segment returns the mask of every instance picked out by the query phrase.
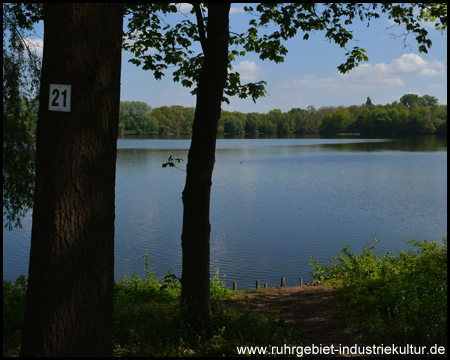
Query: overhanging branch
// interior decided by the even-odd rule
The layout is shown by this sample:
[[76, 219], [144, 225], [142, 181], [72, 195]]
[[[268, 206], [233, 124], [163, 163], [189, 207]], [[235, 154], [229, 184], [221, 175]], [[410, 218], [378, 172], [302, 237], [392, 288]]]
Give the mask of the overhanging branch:
[[191, 3], [195, 11], [198, 26], [200, 41], [204, 53], [206, 56], [207, 49], [207, 45], [205, 32], [204, 25], [203, 17], [201, 9], [200, 3]]

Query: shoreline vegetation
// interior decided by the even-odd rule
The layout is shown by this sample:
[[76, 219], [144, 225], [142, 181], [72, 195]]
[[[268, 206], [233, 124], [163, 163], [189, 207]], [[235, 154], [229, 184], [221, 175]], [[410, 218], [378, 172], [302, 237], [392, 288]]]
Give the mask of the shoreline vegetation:
[[[270, 135], [279, 134], [318, 135], [350, 134], [371, 135], [447, 135], [447, 105], [440, 105], [437, 98], [427, 95], [420, 96], [413, 94], [406, 94], [398, 101], [384, 105], [373, 105], [369, 97], [365, 104], [348, 106], [327, 106], [316, 109], [310, 105], [306, 109], [294, 108], [285, 113], [278, 109], [271, 110], [267, 113], [249, 113], [222, 111], [218, 126], [217, 134], [266, 134]], [[195, 109], [178, 105], [153, 108], [144, 102], [134, 101], [121, 101], [119, 117], [119, 135], [191, 135]]]
[[[126, 276], [115, 283], [114, 313], [114, 356], [238, 356], [236, 346], [282, 346], [288, 344], [299, 346], [316, 345], [330, 329], [325, 327], [332, 321], [340, 326], [341, 331], [329, 341], [338, 341], [345, 345], [354, 346], [345, 342], [356, 338], [348, 336], [349, 332], [356, 335], [361, 344], [386, 344], [424, 346], [447, 346], [447, 237], [442, 237], [442, 243], [414, 240], [404, 241], [416, 248], [406, 252], [386, 252], [377, 248], [380, 241], [374, 235], [372, 239], [359, 254], [352, 254], [350, 245], [344, 245], [327, 267], [311, 259], [313, 269], [310, 273], [318, 286], [304, 286], [296, 288], [274, 288], [245, 291], [233, 291], [225, 287], [225, 276], [220, 277], [218, 268], [211, 282], [211, 295], [213, 316], [207, 327], [200, 327], [197, 319], [180, 307], [181, 284], [170, 268], [161, 279], [156, 279], [150, 268], [149, 255], [145, 253], [145, 279], [139, 278], [133, 270], [131, 277]], [[14, 282], [3, 280], [3, 356], [17, 356], [20, 349], [27, 280], [23, 274]], [[304, 312], [297, 310], [307, 305], [312, 309], [328, 309], [320, 314], [314, 313], [313, 323], [306, 327], [303, 322], [295, 320], [297, 316], [304, 316]], [[301, 291], [295, 301], [286, 302], [286, 294], [297, 293]], [[318, 319], [319, 315], [327, 317], [323, 325]]]

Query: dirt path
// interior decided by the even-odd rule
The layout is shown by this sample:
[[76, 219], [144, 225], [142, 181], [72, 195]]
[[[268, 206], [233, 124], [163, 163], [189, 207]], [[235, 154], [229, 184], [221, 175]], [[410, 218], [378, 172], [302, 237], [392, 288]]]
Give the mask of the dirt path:
[[362, 336], [356, 331], [351, 331], [346, 329], [342, 314], [338, 314], [335, 310], [336, 301], [340, 301], [336, 294], [332, 292], [332, 287], [328, 285], [321, 286], [308, 286], [281, 288], [273, 288], [257, 290], [236, 295], [225, 303], [233, 310], [240, 311], [251, 302], [254, 310], [262, 314], [271, 314], [277, 316], [283, 316], [288, 324], [289, 322], [294, 329], [300, 329], [305, 332], [305, 336], [310, 342], [310, 344], [328, 346], [333, 344], [336, 348], [342, 345], [352, 346], [356, 344], [363, 345]]

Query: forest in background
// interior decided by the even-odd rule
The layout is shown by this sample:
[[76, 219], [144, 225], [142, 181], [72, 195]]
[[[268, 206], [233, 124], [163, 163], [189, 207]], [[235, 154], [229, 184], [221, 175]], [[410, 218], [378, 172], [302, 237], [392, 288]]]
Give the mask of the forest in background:
[[[328, 106], [317, 109], [310, 105], [306, 109], [294, 108], [286, 112], [276, 109], [272, 110], [265, 114], [256, 112], [248, 113], [223, 111], [218, 125], [218, 134], [240, 134], [244, 133], [253, 134], [319, 134], [358, 133], [368, 135], [386, 134], [437, 135], [447, 135], [447, 105], [440, 105], [437, 98], [429, 95], [404, 94], [399, 101], [384, 105], [373, 105], [369, 96], [365, 104], [345, 107]], [[119, 125], [119, 134], [192, 134], [192, 126], [195, 112], [195, 108], [189, 108], [177, 105], [152, 108], [144, 102], [134, 101], [122, 101], [120, 106]]]

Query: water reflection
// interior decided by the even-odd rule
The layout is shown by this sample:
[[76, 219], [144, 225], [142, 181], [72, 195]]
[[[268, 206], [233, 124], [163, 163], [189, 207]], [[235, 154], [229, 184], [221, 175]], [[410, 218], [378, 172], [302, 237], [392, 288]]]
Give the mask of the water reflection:
[[[383, 239], [382, 244], [392, 250], [409, 249], [401, 240], [412, 238], [434, 240], [447, 233], [447, 138], [430, 137], [366, 139], [358, 137], [325, 139], [317, 137], [279, 139], [266, 137], [236, 139], [224, 138], [218, 140], [211, 198], [211, 268], [220, 267], [220, 274], [227, 274], [227, 284], [237, 281], [240, 289], [253, 288], [255, 279], [276, 287], [283, 275], [288, 287], [297, 285], [299, 276], [308, 282], [309, 260], [311, 256], [325, 263], [344, 243], [352, 244], [357, 252], [370, 239], [373, 232]], [[186, 173], [173, 168], [162, 169], [169, 155], [187, 160], [190, 139], [155, 139], [139, 137], [118, 140], [116, 191], [115, 273], [117, 279], [135, 269], [140, 276], [144, 275], [142, 254], [149, 252], [152, 269], [157, 276], [161, 276], [172, 265], [176, 274], [181, 276], [181, 252], [182, 204], [181, 197]], [[4, 278], [13, 279], [27, 271], [31, 225], [31, 214], [24, 222], [24, 230], [4, 231]]]

